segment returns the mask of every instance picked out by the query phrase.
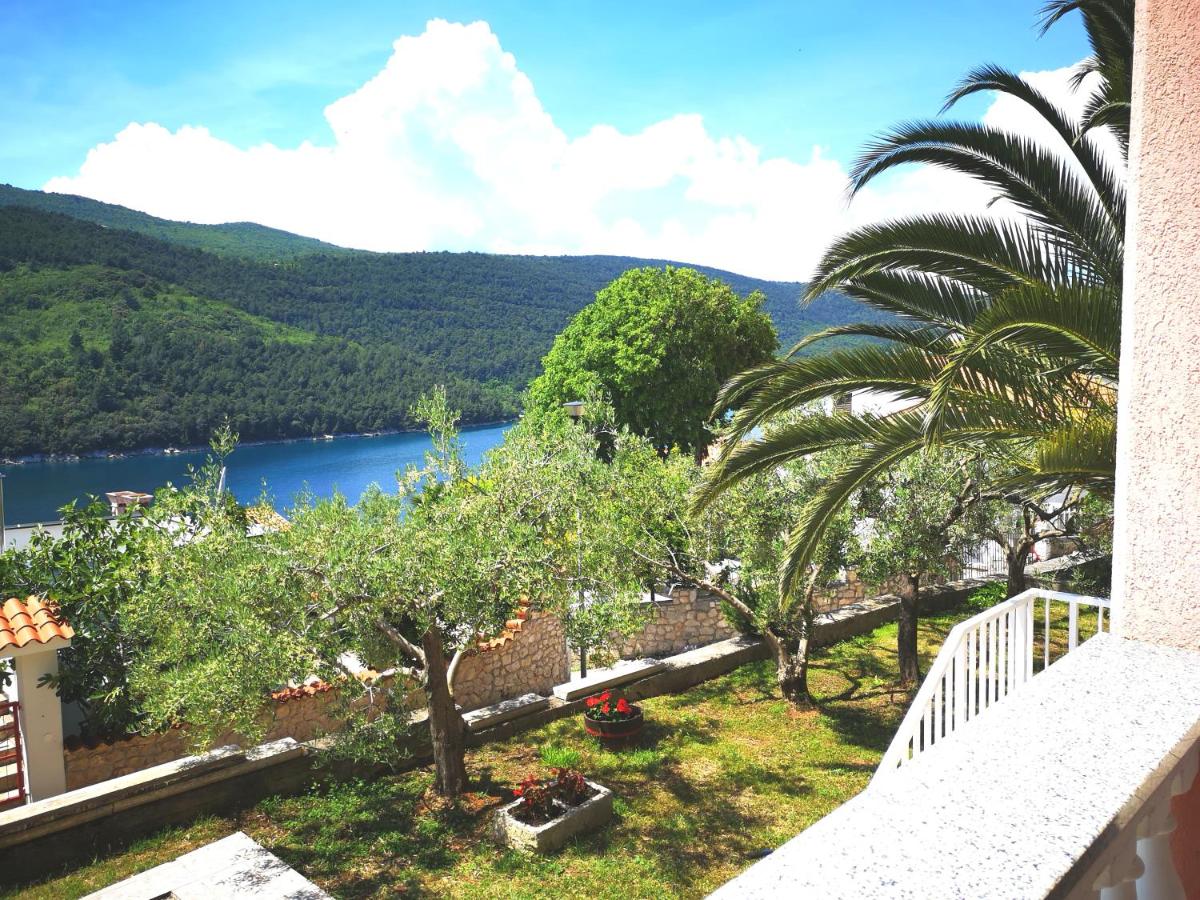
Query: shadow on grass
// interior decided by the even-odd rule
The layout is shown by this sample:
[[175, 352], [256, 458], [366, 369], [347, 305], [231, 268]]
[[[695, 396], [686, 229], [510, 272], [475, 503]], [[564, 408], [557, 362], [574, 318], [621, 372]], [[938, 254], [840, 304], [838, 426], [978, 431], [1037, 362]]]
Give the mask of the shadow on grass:
[[329, 785], [301, 797], [269, 799], [259, 808], [273, 827], [263, 845], [308, 877], [325, 883], [336, 896], [348, 898], [375, 896], [384, 890], [401, 891], [407, 896], [420, 896], [419, 875], [451, 868], [457, 860], [456, 845], [477, 826], [478, 813], [450, 803], [432, 810], [424, 805], [429, 778], [401, 777], [367, 782], [360, 781]]

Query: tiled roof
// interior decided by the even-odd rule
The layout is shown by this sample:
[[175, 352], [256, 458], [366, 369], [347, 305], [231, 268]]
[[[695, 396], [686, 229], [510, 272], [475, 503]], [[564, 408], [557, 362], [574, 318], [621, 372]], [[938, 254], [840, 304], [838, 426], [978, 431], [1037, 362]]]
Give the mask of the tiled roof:
[[13, 648], [20, 649], [32, 643], [46, 643], [59, 637], [69, 640], [74, 636], [74, 631], [58, 614], [53, 604], [47, 604], [37, 597], [31, 596], [23, 601], [17, 598], [9, 598], [0, 609], [0, 652]]
[[319, 693], [324, 693], [333, 689], [334, 685], [319, 679], [313, 679], [307, 683], [297, 686], [291, 686], [272, 692], [271, 697], [275, 702], [284, 703], [296, 699], [303, 699]]
[[530, 616], [530, 602], [526, 599], [522, 599], [519, 603], [515, 618], [507, 621], [504, 628], [499, 635], [491, 638], [481, 638], [476, 642], [475, 652], [487, 652], [499, 649], [515, 639], [517, 633], [521, 632], [524, 621], [528, 620]]
[[251, 536], [255, 536], [270, 532], [288, 531], [291, 526], [290, 522], [273, 508], [266, 504], [258, 504], [244, 508], [248, 524], [248, 532]]

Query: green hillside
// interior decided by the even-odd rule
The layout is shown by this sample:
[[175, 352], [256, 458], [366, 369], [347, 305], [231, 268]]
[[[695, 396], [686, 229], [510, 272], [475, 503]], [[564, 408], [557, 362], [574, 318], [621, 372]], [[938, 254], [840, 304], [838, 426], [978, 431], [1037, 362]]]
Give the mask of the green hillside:
[[[510, 418], [519, 412], [520, 392], [539, 371], [539, 361], [570, 317], [621, 272], [649, 261], [624, 257], [541, 257], [438, 253], [378, 254], [349, 251], [306, 253], [267, 261], [254, 255], [252, 233], [228, 232], [225, 254], [21, 205], [0, 206], [0, 330], [8, 341], [0, 365], [0, 456], [201, 443], [226, 414], [246, 440], [411, 427], [408, 410], [420, 394], [443, 382], [468, 423]], [[795, 301], [803, 287], [705, 270], [726, 280], [739, 292], [762, 290], [784, 346], [824, 325], [879, 316], [842, 296], [829, 296], [802, 310]]]
[[81, 196], [26, 190], [0, 183], [0, 207], [17, 206], [65, 215], [111, 228], [131, 231], [180, 245], [227, 255], [235, 255], [264, 260], [283, 259], [314, 252], [350, 252], [331, 244], [249, 222], [203, 225], [162, 219], [121, 206], [105, 203]]

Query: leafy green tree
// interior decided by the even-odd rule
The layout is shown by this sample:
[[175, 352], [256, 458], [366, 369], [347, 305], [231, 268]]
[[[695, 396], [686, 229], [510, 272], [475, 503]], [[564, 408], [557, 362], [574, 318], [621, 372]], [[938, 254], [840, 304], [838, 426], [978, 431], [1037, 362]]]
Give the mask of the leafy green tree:
[[83, 727], [86, 734], [97, 737], [120, 737], [137, 729], [142, 718], [138, 703], [128, 686], [128, 669], [143, 644], [129, 629], [122, 612], [145, 586], [142, 523], [129, 511], [110, 522], [108, 506], [94, 499], [86, 506], [71, 505], [62, 509], [63, 527], [59, 537], [44, 531], [35, 532], [29, 547], [0, 554], [0, 591], [4, 596], [29, 595], [52, 598], [76, 633], [69, 648], [60, 652], [60, 671], [52, 683], [63, 702], [78, 704], [84, 716]]
[[714, 402], [721, 384], [733, 374], [770, 358], [778, 343], [769, 318], [760, 308], [765, 298], [757, 291], [742, 299], [727, 285], [688, 268], [633, 268], [597, 293], [595, 300], [575, 316], [543, 360], [543, 373], [530, 386], [526, 410], [539, 415], [600, 391], [615, 408], [617, 424], [645, 436], [661, 448], [678, 447], [687, 451], [703, 451], [711, 439]]
[[856, 516], [869, 522], [868, 536], [864, 540], [858, 568], [867, 580], [878, 584], [899, 576], [898, 593], [901, 601], [897, 639], [900, 683], [913, 684], [920, 678], [917, 634], [921, 581], [931, 575], [958, 575], [955, 565], [964, 550], [979, 545], [990, 523], [985, 517], [992, 511], [986, 504], [963, 504], [959, 499], [966, 485], [979, 483], [981, 464], [978, 460], [966, 460], [944, 451], [928, 451], [908, 456], [875, 479], [855, 497]]
[[[410, 670], [423, 686], [439, 791], [453, 797], [466, 787], [463, 720], [454, 703], [454, 681], [460, 661], [480, 637], [498, 633], [524, 597], [563, 616], [582, 592], [598, 603], [628, 601], [640, 592], [639, 572], [625, 549], [641, 539], [621, 511], [624, 489], [615, 469], [597, 459], [595, 438], [561, 416], [515, 427], [475, 472], [464, 466], [452, 414], [441, 391], [421, 402], [416, 414], [428, 423], [435, 442], [423, 468], [411, 467], [400, 476], [396, 493], [373, 487], [353, 506], [343, 498], [303, 501], [293, 510], [289, 529], [252, 538], [224, 504], [208, 502], [189, 490], [162, 497], [160, 514], [188, 524], [189, 540], [166, 528], [153, 529], [149, 584], [128, 606], [128, 619], [149, 644], [132, 669], [130, 682], [144, 703], [151, 726], [186, 721], [212, 736], [229, 727], [250, 737], [263, 733], [262, 697], [283, 684], [312, 675], [339, 682], [350, 721], [341, 749], [383, 760], [396, 758], [409, 717], [399, 679], [389, 688], [353, 677], [352, 659], [379, 671]], [[626, 454], [624, 438], [614, 446], [616, 460]]]
[[[1031, 496], [1077, 486], [1104, 497], [1113, 487], [1125, 210], [1124, 179], [1104, 153], [1093, 129], [1105, 127], [1126, 141], [1133, 6], [1132, 0], [1056, 0], [1047, 7], [1046, 26], [1072, 10], [1081, 10], [1095, 54], [1087, 67], [1102, 83], [1083, 120], [1074, 121], [1028, 80], [993, 65], [976, 70], [951, 94], [949, 104], [983, 91], [997, 91], [1023, 102], [1050, 126], [1054, 144], [972, 123], [924, 122], [903, 125], [874, 142], [852, 170], [853, 191], [903, 163], [926, 163], [973, 177], [1024, 216], [1019, 222], [986, 216], [923, 215], [859, 229], [838, 239], [825, 255], [807, 292], [810, 298], [832, 287], [903, 319], [895, 324], [864, 323], [828, 329], [796, 345], [808, 352], [845, 335], [879, 339], [874, 345], [778, 360], [744, 372], [725, 386], [718, 403], [735, 408], [733, 439], [708, 479], [698, 503], [707, 503], [731, 485], [779, 463], [842, 446], [852, 452], [841, 471], [814, 496], [794, 524], [784, 576], [785, 588], [794, 589], [832, 516], [859, 490], [905, 459], [934, 444], [987, 455], [1016, 471], [1000, 488]], [[762, 438], [762, 426], [822, 398], [835, 398], [856, 390], [886, 391], [915, 404], [903, 412], [885, 416], [804, 416]]]
[[658, 525], [658, 537], [649, 543], [650, 550], [634, 550], [646, 563], [676, 582], [709, 592], [721, 599], [726, 616], [738, 629], [763, 636], [776, 660], [778, 687], [785, 698], [799, 706], [810, 702], [807, 678], [810, 645], [817, 613], [816, 590], [835, 578], [853, 557], [857, 545], [850, 508], [843, 509], [823, 535], [802, 582], [795, 591], [780, 591], [779, 569], [787, 554], [789, 528], [799, 511], [837, 465], [833, 455], [802, 460], [756, 474], [736, 484], [701, 515], [691, 514], [689, 499], [700, 477], [700, 468], [679, 454], [672, 454], [631, 499], [631, 507], [648, 521], [658, 514], [668, 520]]

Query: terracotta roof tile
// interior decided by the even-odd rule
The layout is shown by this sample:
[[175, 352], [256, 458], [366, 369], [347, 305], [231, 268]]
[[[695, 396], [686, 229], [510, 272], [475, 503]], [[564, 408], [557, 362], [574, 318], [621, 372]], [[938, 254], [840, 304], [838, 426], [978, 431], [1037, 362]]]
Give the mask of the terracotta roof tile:
[[294, 699], [302, 699], [320, 693], [324, 693], [333, 689], [334, 685], [319, 679], [314, 679], [304, 685], [291, 686], [272, 692], [271, 697], [275, 702], [284, 703]]
[[260, 528], [265, 531], [285, 531], [290, 529], [291, 523], [282, 515], [266, 503], [245, 507], [245, 513], [249, 524]]
[[47, 643], [56, 638], [71, 639], [74, 635], [73, 629], [63, 620], [52, 602], [45, 602], [34, 595], [23, 601], [17, 598], [9, 598], [0, 609], [0, 652], [13, 648], [20, 649], [32, 643]]

